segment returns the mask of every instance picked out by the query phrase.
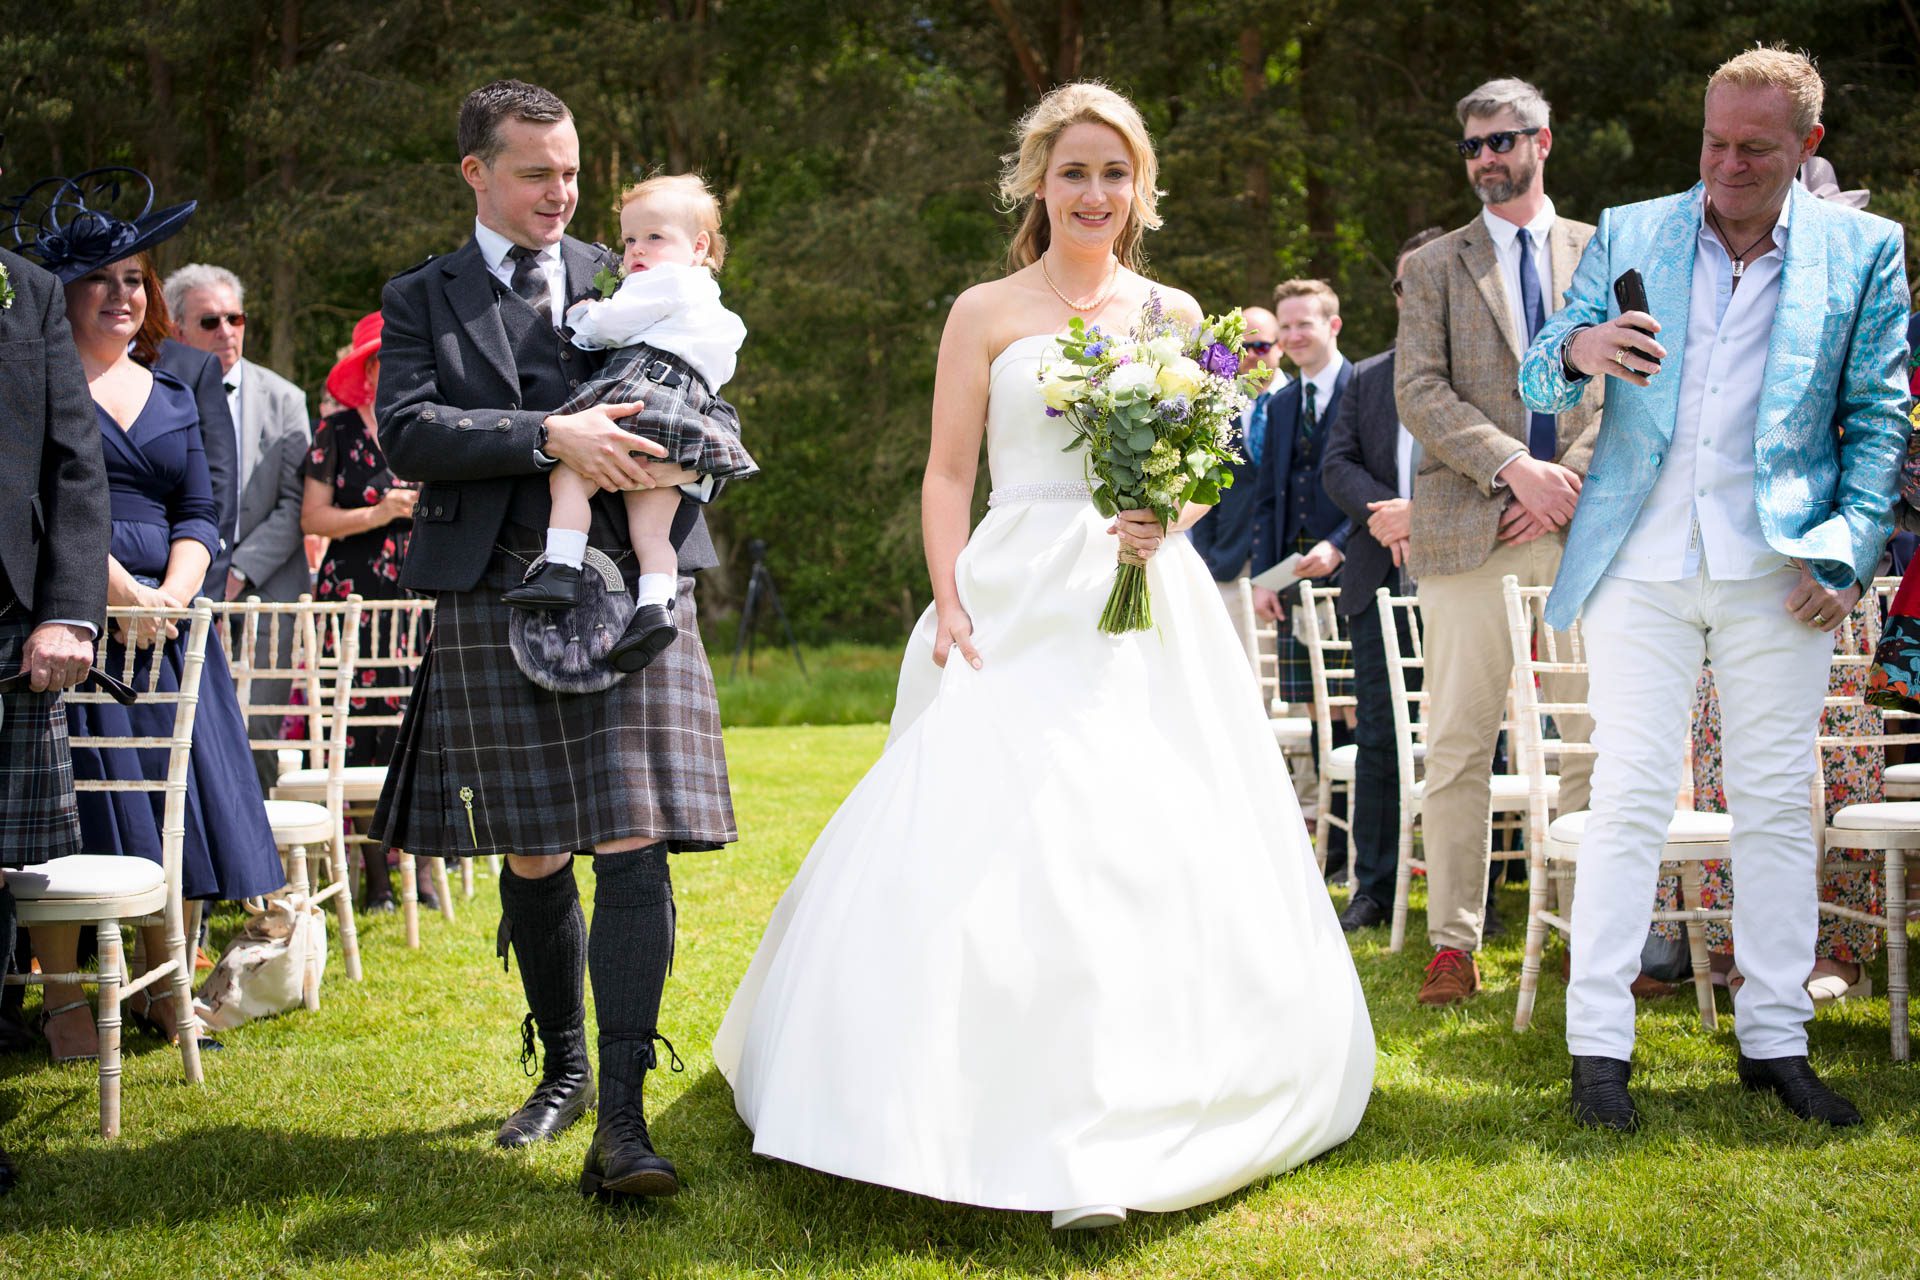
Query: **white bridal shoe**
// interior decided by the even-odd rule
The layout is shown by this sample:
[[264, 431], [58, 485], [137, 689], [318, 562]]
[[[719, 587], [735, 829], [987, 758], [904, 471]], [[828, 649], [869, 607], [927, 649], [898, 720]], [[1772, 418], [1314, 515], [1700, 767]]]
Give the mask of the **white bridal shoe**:
[[1121, 1224], [1126, 1218], [1126, 1209], [1113, 1205], [1092, 1205], [1054, 1211], [1051, 1217], [1051, 1228], [1057, 1231], [1107, 1228]]

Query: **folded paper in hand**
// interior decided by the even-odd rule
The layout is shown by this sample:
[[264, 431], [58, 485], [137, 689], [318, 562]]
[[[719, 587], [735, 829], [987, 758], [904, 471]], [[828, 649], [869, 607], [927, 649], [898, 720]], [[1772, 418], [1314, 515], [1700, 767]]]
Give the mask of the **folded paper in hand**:
[[1302, 553], [1294, 553], [1260, 574], [1254, 575], [1251, 579], [1252, 585], [1280, 594], [1304, 579], [1297, 571], [1297, 567], [1304, 557]]

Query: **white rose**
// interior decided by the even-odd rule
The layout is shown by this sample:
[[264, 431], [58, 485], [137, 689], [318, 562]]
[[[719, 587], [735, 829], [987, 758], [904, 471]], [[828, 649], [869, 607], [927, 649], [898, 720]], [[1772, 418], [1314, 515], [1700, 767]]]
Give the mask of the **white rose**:
[[1106, 387], [1116, 402], [1125, 403], [1152, 396], [1157, 384], [1157, 371], [1153, 365], [1140, 362], [1136, 362], [1119, 367], [1107, 378]]
[[1083, 379], [1077, 377], [1070, 380], [1062, 372], [1049, 370], [1041, 384], [1041, 395], [1047, 406], [1059, 412], [1063, 412], [1086, 397], [1086, 385]]
[[1162, 366], [1170, 366], [1183, 358], [1184, 343], [1178, 336], [1165, 334], [1148, 341], [1145, 348], [1148, 359]]
[[1158, 378], [1158, 387], [1161, 395], [1168, 398], [1181, 395], [1192, 397], [1198, 393], [1205, 384], [1207, 375], [1200, 365], [1193, 359], [1181, 356], [1161, 368]]

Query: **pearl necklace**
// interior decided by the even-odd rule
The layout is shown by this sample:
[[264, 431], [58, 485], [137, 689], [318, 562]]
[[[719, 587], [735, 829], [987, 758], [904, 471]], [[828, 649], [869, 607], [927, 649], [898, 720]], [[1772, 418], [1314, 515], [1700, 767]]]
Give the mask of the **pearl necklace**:
[[1111, 258], [1107, 277], [1092, 299], [1086, 303], [1077, 302], [1065, 295], [1053, 280], [1047, 268], [1044, 252], [1038, 260], [1045, 282], [1060, 301], [1074, 311], [1084, 313], [1098, 310], [1108, 299], [1117, 276], [1118, 260]]

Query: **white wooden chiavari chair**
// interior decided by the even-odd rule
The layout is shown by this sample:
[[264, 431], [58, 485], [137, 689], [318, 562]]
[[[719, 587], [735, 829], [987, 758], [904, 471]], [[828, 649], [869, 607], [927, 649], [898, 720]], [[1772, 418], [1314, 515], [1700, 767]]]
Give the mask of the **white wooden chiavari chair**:
[[[425, 650], [432, 623], [433, 602], [429, 599], [368, 600], [355, 596], [348, 599], [359, 607], [358, 641], [348, 676], [353, 691], [345, 721], [348, 733], [398, 727], [405, 710], [387, 707], [387, 698], [396, 698], [403, 704]], [[353, 831], [344, 838], [348, 846], [360, 848], [362, 858], [383, 856], [377, 847], [369, 851], [366, 833], [386, 779], [387, 765], [342, 765], [337, 784], [331, 779], [325, 758], [310, 758], [302, 768], [281, 773], [273, 798], [324, 802], [335, 784]], [[338, 630], [318, 637], [319, 660], [308, 665], [309, 706], [323, 705], [323, 682], [331, 680], [347, 646]], [[420, 946], [418, 899], [413, 854], [400, 850], [401, 909], [407, 947]], [[442, 916], [451, 922], [455, 914], [445, 859], [431, 859]], [[339, 614], [325, 624], [342, 627]]]
[[[1893, 773], [1911, 766], [1893, 765], [1887, 767], [1886, 801], [1848, 805], [1837, 811], [1830, 822], [1820, 822], [1825, 874], [1864, 874], [1872, 863], [1831, 857], [1838, 852], [1881, 854], [1882, 898], [1880, 912], [1824, 901], [1818, 907], [1823, 916], [1865, 924], [1885, 935], [1891, 1055], [1895, 1061], [1908, 1061], [1911, 1053], [1909, 948], [1911, 919], [1906, 870], [1909, 852], [1920, 852], [1920, 801], [1894, 797], [1912, 794], [1905, 786], [1896, 792]], [[1905, 711], [1878, 708], [1883, 721], [1879, 732], [1818, 736], [1821, 750], [1920, 746], [1920, 721]], [[1833, 660], [1834, 668], [1864, 670], [1871, 663], [1884, 615], [1881, 610], [1871, 610], [1862, 636], [1854, 634], [1858, 624], [1853, 617], [1841, 626]], [[1863, 695], [1855, 693], [1829, 696], [1827, 706], [1866, 707]], [[1813, 811], [1817, 819], [1825, 814], [1824, 773], [1817, 775]], [[1866, 994], [1871, 988], [1864, 978], [1850, 994]], [[1882, 579], [1889, 586], [1882, 591], [1883, 603], [1898, 580]]]
[[[1421, 825], [1427, 781], [1421, 769], [1427, 759], [1429, 691], [1424, 687], [1413, 689], [1409, 674], [1425, 670], [1424, 640], [1418, 596], [1396, 596], [1383, 586], [1377, 592], [1379, 624], [1382, 630], [1395, 725], [1396, 759], [1400, 796], [1395, 898], [1392, 916], [1389, 949], [1396, 953], [1404, 948], [1413, 874], [1426, 871], [1426, 859], [1415, 856], [1415, 828]], [[1492, 774], [1490, 781], [1490, 811], [1497, 824], [1506, 815], [1525, 813], [1529, 805], [1528, 779], [1522, 774]], [[1528, 851], [1510, 846], [1489, 852], [1494, 861], [1528, 860]], [[1549, 776], [1545, 784], [1551, 799], [1557, 803], [1559, 777]]]
[[1300, 714], [1279, 696], [1278, 640], [1276, 623], [1258, 617], [1254, 610], [1251, 580], [1243, 576], [1237, 583], [1241, 634], [1248, 637], [1248, 657], [1259, 686], [1262, 705], [1268, 716], [1277, 744], [1288, 759], [1312, 753], [1313, 720], [1310, 716]]
[[[1298, 613], [1303, 628], [1302, 641], [1307, 649], [1314, 692], [1313, 712], [1318, 780], [1314, 843], [1316, 859], [1324, 875], [1331, 829], [1338, 828], [1352, 840], [1351, 809], [1358, 748], [1353, 742], [1336, 747], [1333, 742], [1334, 717], [1348, 718], [1357, 710], [1351, 640], [1344, 633], [1337, 610], [1341, 590], [1336, 587], [1317, 587], [1310, 583], [1301, 583], [1302, 606]], [[1337, 788], [1346, 799], [1346, 817], [1335, 814], [1332, 801]]]
[[[95, 924], [97, 931], [98, 973], [39, 973], [7, 976], [8, 985], [75, 984], [96, 986], [100, 1135], [115, 1138], [121, 1130], [121, 1031], [125, 1001], [164, 982], [170, 985], [185, 1076], [191, 1084], [203, 1083], [199, 1023], [192, 1000], [193, 963], [186, 930], [181, 877], [190, 759], [206, 646], [214, 624], [208, 602], [202, 598], [191, 608], [110, 608], [94, 664], [136, 688], [141, 706], [172, 706], [171, 732], [164, 736], [70, 736], [75, 748], [166, 750], [166, 776], [137, 781], [76, 780], [75, 791], [164, 793], [159, 863], [134, 855], [73, 854], [7, 872], [7, 883], [16, 900], [19, 921], [23, 926]], [[143, 624], [176, 626], [185, 651], [177, 692], [159, 688], [159, 675], [166, 664], [156, 658], [137, 671], [140, 649], [125, 645], [114, 662], [108, 640], [117, 624], [134, 631]], [[165, 927], [167, 954], [136, 979], [128, 976], [122, 927]], [[110, 697], [103, 690], [67, 690], [63, 699], [75, 703], [105, 703]]]
[[[344, 834], [343, 770], [348, 732], [344, 716], [350, 696], [359, 611], [358, 601], [316, 602], [306, 595], [296, 603], [264, 602], [255, 597], [212, 605], [226, 641], [242, 713], [247, 719], [252, 750], [278, 758], [290, 741], [271, 731], [255, 736], [254, 717], [266, 717], [276, 725], [290, 718], [303, 727], [296, 750], [305, 758], [317, 756], [328, 780], [319, 800], [272, 798], [266, 801], [268, 821], [288, 869], [289, 888], [315, 906], [332, 899], [338, 925], [343, 963], [348, 980], [361, 981], [363, 974], [353, 902], [353, 877]], [[323, 637], [345, 637], [348, 650], [345, 662], [320, 661]], [[313, 891], [314, 854], [329, 883], [317, 892]], [[296, 687], [309, 700], [299, 703], [291, 701]]]
[[[1546, 702], [1536, 683], [1541, 676], [1586, 674], [1587, 665], [1578, 624], [1559, 634], [1540, 625], [1549, 587], [1522, 587], [1512, 574], [1502, 582], [1516, 673], [1514, 755], [1528, 786], [1526, 814], [1530, 868], [1527, 930], [1514, 1030], [1527, 1030], [1535, 1003], [1548, 928], [1571, 935], [1570, 911], [1549, 906], [1549, 882], [1571, 883], [1590, 813], [1583, 811], [1552, 815], [1555, 792], [1547, 767], [1549, 759], [1596, 755], [1594, 746], [1547, 736], [1546, 725], [1551, 718], [1589, 714], [1586, 702]], [[1661, 863], [1679, 872], [1682, 907], [1672, 911], [1649, 908], [1649, 921], [1680, 923], [1686, 931], [1701, 1024], [1710, 1030], [1718, 1025], [1705, 932], [1706, 921], [1731, 919], [1731, 910], [1702, 906], [1702, 862], [1729, 857], [1732, 822], [1727, 814], [1693, 812], [1691, 751], [1683, 753], [1682, 773], [1675, 778], [1676, 800]]]

